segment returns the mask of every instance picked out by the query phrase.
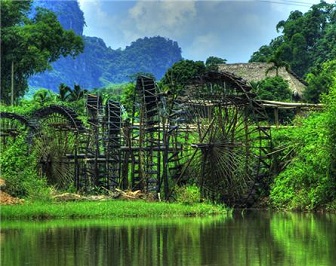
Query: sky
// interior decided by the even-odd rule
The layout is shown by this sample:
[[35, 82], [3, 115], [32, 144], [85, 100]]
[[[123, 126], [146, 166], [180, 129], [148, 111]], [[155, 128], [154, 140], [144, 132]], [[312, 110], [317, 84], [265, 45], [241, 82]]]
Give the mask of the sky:
[[[279, 21], [287, 19], [291, 11], [299, 10], [304, 13], [308, 11], [313, 4], [318, 4], [321, 0], [237, 0], [233, 1], [221, 0], [204, 0], [200, 1], [192, 0], [140, 0], [136, 1], [98, 0], [78, 0], [85, 17], [86, 25], [83, 35], [103, 38], [107, 46], [113, 49], [124, 48], [140, 38], [157, 36], [161, 36], [177, 42], [182, 50], [182, 57], [185, 59], [205, 61], [210, 55], [226, 59], [228, 63], [247, 63], [252, 54], [263, 45], [268, 45], [272, 39], [281, 34], [276, 31], [276, 26]], [[335, 0], [325, 0], [329, 3], [335, 3]]]

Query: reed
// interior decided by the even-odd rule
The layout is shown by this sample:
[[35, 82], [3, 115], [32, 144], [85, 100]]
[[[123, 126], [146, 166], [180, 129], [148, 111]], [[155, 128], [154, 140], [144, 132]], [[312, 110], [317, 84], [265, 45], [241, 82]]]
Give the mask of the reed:
[[135, 201], [127, 201], [110, 200], [106, 201], [63, 202], [61, 203], [53, 202], [29, 202], [19, 205], [1, 206], [1, 219], [4, 220], [31, 219], [57, 219], [70, 218], [74, 219], [79, 218], [114, 218], [135, 217], [175, 217], [198, 216], [205, 216], [221, 214], [225, 214], [230, 211], [223, 206], [204, 203], [192, 204], [189, 205], [180, 203], [153, 202]]

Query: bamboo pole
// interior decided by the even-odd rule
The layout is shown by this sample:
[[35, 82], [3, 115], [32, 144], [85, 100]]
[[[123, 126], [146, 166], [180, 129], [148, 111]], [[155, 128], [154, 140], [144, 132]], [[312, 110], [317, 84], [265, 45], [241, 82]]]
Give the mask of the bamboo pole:
[[263, 105], [263, 106], [268, 107], [276, 107], [281, 109], [302, 108], [309, 108], [318, 109], [322, 109], [324, 105], [322, 104], [316, 104], [302, 103], [284, 102], [274, 101], [262, 100], [257, 101]]
[[12, 61], [11, 66], [11, 106], [15, 105], [14, 104], [14, 61]]

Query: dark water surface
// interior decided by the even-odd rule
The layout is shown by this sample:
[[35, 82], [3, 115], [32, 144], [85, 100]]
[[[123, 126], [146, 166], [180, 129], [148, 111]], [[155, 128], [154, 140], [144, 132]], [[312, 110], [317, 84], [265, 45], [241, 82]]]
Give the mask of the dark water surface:
[[113, 265], [137, 266], [142, 265], [231, 265], [235, 266], [260, 265], [274, 265], [323, 266], [336, 265], [336, 214], [319, 214], [275, 213], [257, 211], [253, 212], [236, 213], [229, 217], [194, 218], [128, 219], [94, 220], [68, 220], [43, 222], [11, 221], [2, 221], [0, 238], [1, 250], [1, 266], [12, 266], [31, 265], [35, 266], [72, 265], [84, 266]]

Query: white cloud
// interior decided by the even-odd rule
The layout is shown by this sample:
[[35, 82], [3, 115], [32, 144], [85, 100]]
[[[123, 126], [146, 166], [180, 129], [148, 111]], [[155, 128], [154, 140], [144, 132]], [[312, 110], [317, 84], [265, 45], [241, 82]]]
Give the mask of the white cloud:
[[195, 2], [191, 1], [176, 2], [174, 1], [149, 1], [151, 2], [143, 1], [138, 1], [128, 12], [128, 17], [123, 19], [123, 29], [125, 32], [125, 38], [129, 40], [135, 36], [141, 37], [146, 36], [160, 35], [174, 37], [176, 38], [180, 36], [184, 33], [190, 23], [195, 19], [197, 12], [195, 6]]
[[[212, 55], [224, 58], [231, 62], [245, 62], [261, 46], [269, 43], [271, 39], [278, 35], [275, 28], [278, 21], [287, 19], [291, 11], [298, 9], [305, 13], [313, 4], [318, 4], [320, 0], [297, 0], [293, 1], [285, 0], [240, 0], [232, 1], [220, 0], [216, 1], [172, 0], [145, 0], [137, 1], [95, 0], [79, 0], [87, 25], [84, 31], [84, 35], [101, 37], [112, 49], [123, 48], [139, 38], [159, 35], [177, 41], [182, 49], [184, 59], [203, 60]], [[332, 4], [334, 1], [328, 0]]]

